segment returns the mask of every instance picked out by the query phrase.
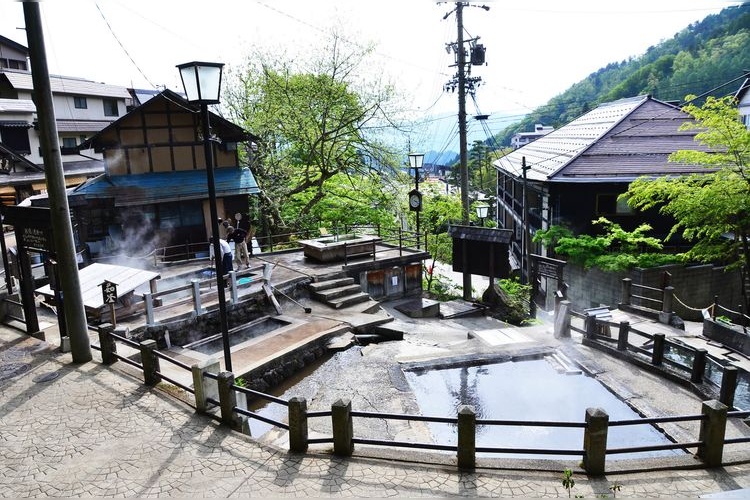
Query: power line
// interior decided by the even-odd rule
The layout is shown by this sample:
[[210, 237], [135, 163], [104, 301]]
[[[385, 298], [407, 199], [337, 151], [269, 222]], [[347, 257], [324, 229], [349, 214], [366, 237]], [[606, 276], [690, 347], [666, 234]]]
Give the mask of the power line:
[[95, 5], [111, 34], [120, 46], [125, 54], [130, 60], [135, 67], [143, 77], [149, 84], [153, 89], [157, 89], [157, 88], [144, 73], [125, 47], [115, 33], [106, 17], [99, 6], [98, 2], [95, 2]]

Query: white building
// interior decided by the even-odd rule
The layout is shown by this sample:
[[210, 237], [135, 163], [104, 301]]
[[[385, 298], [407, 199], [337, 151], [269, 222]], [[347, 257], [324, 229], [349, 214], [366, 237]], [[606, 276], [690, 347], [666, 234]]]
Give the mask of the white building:
[[[28, 48], [0, 35], [0, 171], [10, 175], [0, 177], [0, 203], [10, 205], [18, 203], [29, 196], [46, 191], [42, 153], [38, 131], [36, 107], [32, 99], [33, 83], [28, 60]], [[102, 155], [91, 150], [79, 152], [77, 148], [81, 143], [126, 113], [126, 105], [132, 100], [127, 88], [90, 81], [80, 78], [51, 75], [50, 82], [63, 165], [67, 186], [74, 186], [93, 176], [103, 173]]]
[[746, 78], [740, 88], [735, 95], [738, 102], [739, 113], [743, 122], [748, 129], [750, 129], [750, 78]]
[[555, 130], [554, 127], [549, 126], [545, 126], [541, 124], [535, 124], [535, 130], [532, 132], [520, 132], [513, 135], [511, 139], [511, 145], [513, 149], [517, 149], [532, 142], [537, 139], [546, 135]]

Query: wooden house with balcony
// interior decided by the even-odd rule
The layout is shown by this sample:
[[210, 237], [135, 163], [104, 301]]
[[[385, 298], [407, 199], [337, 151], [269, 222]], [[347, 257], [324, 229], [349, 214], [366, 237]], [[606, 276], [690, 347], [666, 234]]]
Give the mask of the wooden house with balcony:
[[[85, 242], [92, 256], [111, 253], [124, 253], [131, 256], [144, 255], [156, 248], [178, 246], [174, 253], [183, 253], [183, 249], [206, 243], [205, 252], [211, 230], [204, 142], [201, 133], [199, 108], [171, 90], [164, 90], [108, 126], [82, 144], [80, 148], [90, 148], [104, 156], [104, 173], [69, 191], [70, 208], [77, 223], [80, 241]], [[215, 167], [214, 172], [218, 214], [246, 213], [250, 196], [260, 192], [255, 179], [249, 168], [240, 164], [240, 149], [258, 139], [240, 127], [211, 112], [210, 118]], [[252, 147], [246, 147], [247, 155], [252, 155]]]
[[666, 237], [674, 222], [654, 210], [647, 212], [633, 212], [625, 201], [618, 200], [619, 195], [626, 192], [630, 183], [640, 176], [678, 176], [706, 172], [705, 166], [669, 163], [669, 154], [679, 150], [707, 150], [695, 140], [696, 130], [679, 130], [681, 125], [693, 118], [678, 107], [645, 95], [602, 104], [593, 110], [527, 145], [519, 148], [494, 162], [497, 173], [497, 218], [499, 227], [514, 230], [514, 237], [511, 249], [511, 265], [525, 273], [524, 257], [527, 253], [549, 256], [551, 251], [533, 242], [525, 249], [524, 229], [532, 236], [535, 231], [555, 225], [567, 227], [577, 234], [594, 234], [596, 229], [591, 222], [603, 216], [630, 231], [645, 221], [651, 224], [655, 237]]

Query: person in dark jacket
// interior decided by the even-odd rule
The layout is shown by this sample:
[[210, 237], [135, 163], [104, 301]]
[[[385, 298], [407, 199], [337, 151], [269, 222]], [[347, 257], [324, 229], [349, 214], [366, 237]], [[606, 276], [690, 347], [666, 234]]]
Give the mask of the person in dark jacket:
[[240, 270], [242, 265], [249, 269], [250, 265], [250, 259], [246, 242], [248, 234], [247, 231], [241, 228], [234, 228], [230, 225], [227, 230], [227, 240], [234, 243], [234, 262], [236, 265], [238, 270]]

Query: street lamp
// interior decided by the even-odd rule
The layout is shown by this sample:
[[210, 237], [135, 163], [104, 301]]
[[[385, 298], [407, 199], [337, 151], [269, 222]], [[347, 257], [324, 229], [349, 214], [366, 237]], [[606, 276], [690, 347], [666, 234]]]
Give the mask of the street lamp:
[[418, 153], [409, 153], [410, 168], [414, 170], [415, 180], [415, 189], [409, 193], [409, 206], [412, 211], [416, 211], [416, 224], [417, 244], [417, 248], [420, 249], [420, 213], [422, 206], [422, 196], [419, 190], [419, 170], [423, 167], [424, 154]]
[[208, 109], [208, 104], [218, 104], [220, 91], [223, 63], [199, 62], [190, 62], [177, 65], [188, 101], [200, 105], [202, 133], [204, 148], [211, 222], [212, 240], [219, 306], [219, 316], [223, 345], [225, 364], [225, 370], [232, 372], [231, 353], [230, 349], [226, 309], [225, 284], [223, 272], [221, 248], [219, 240], [218, 214], [216, 200], [213, 148], [210, 137], [210, 119]]
[[479, 204], [475, 206], [477, 216], [480, 220], [481, 227], [484, 227], [484, 221], [488, 215], [489, 205], [485, 204]]

